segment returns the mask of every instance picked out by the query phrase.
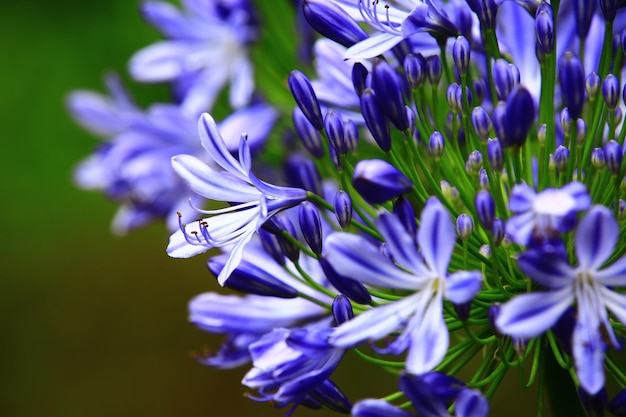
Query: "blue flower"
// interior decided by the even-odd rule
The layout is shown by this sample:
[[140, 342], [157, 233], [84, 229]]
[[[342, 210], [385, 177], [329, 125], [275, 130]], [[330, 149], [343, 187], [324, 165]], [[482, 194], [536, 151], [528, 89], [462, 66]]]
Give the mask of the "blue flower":
[[593, 206], [579, 224], [575, 237], [578, 266], [572, 266], [558, 254], [531, 249], [519, 256], [518, 263], [521, 270], [537, 282], [552, 291], [519, 295], [502, 306], [496, 325], [502, 333], [521, 338], [534, 338], [551, 329], [569, 306], [576, 303], [578, 313], [572, 337], [572, 349], [577, 374], [581, 387], [590, 394], [595, 394], [603, 387], [605, 378], [603, 368], [604, 352], [608, 344], [619, 347], [606, 311], [611, 311], [620, 322], [626, 324], [626, 296], [613, 290], [614, 286], [626, 286], [626, 257], [621, 258], [605, 268], [600, 268], [611, 256], [619, 236], [619, 226], [607, 208], [602, 206]]
[[422, 374], [431, 370], [438, 365], [445, 355], [449, 344], [449, 337], [443, 315], [443, 298], [447, 299], [458, 305], [470, 301], [480, 288], [483, 276], [477, 271], [461, 271], [451, 274], [447, 272], [456, 239], [454, 224], [449, 214], [438, 200], [431, 199], [423, 210], [417, 239], [421, 252], [416, 245], [415, 237], [408, 234], [400, 221], [390, 213], [381, 213], [378, 222], [378, 227], [393, 261], [381, 253], [379, 249], [363, 237], [345, 233], [335, 233], [328, 237], [325, 244], [327, 258], [338, 273], [365, 283], [384, 288], [407, 290], [416, 292], [397, 301], [365, 311], [336, 329], [332, 335], [332, 343], [341, 347], [351, 347], [367, 341], [378, 340], [401, 328], [404, 332], [389, 346], [389, 351], [397, 354], [409, 347], [406, 363], [407, 371], [414, 374]]
[[[244, 377], [242, 383], [258, 392], [261, 401], [272, 401], [279, 407], [292, 403], [298, 404], [305, 403], [314, 396], [317, 389], [322, 388], [345, 354], [345, 349], [335, 347], [327, 342], [329, 333], [327, 329], [316, 330], [303, 328], [290, 330], [278, 328], [250, 346], [250, 353], [252, 357], [254, 366]], [[338, 402], [344, 402], [343, 413], [350, 409], [350, 404], [346, 400]], [[336, 389], [335, 396], [345, 399], [342, 393]]]
[[584, 185], [578, 182], [572, 182], [559, 189], [549, 188], [538, 194], [527, 184], [518, 184], [512, 190], [509, 202], [509, 207], [512, 212], [517, 214], [509, 219], [506, 224], [506, 232], [513, 242], [522, 245], [527, 245], [530, 241], [540, 242], [560, 235], [573, 229], [576, 223], [576, 216], [577, 212], [588, 209], [591, 204], [591, 200]]
[[248, 104], [254, 87], [253, 68], [247, 56], [247, 45], [258, 37], [257, 21], [248, 0], [188, 0], [183, 3], [185, 10], [181, 11], [169, 3], [154, 1], [145, 2], [142, 6], [143, 16], [169, 39], [149, 46], [137, 52], [132, 58], [129, 64], [129, 71], [136, 80], [144, 82], [159, 82], [170, 81], [174, 82], [181, 104], [185, 110], [197, 113], [210, 109], [223, 87], [230, 83], [229, 99], [232, 106], [238, 108]]
[[[455, 378], [439, 373], [430, 373], [422, 376], [412, 376], [404, 373], [400, 378], [400, 390], [410, 399], [413, 406], [420, 416], [427, 417], [450, 417], [448, 410], [450, 402], [455, 402], [455, 417], [484, 417], [488, 415], [489, 406], [486, 398], [477, 391], [466, 388], [463, 382]], [[382, 400], [370, 400], [356, 402], [352, 412], [353, 417], [409, 417], [414, 415]]]
[[[233, 246], [230, 252], [228, 261], [218, 276], [218, 281], [222, 286], [241, 260], [245, 246], [265, 222], [275, 214], [285, 209], [296, 205], [306, 199], [306, 191], [296, 188], [282, 187], [269, 184], [258, 179], [251, 172], [251, 159], [250, 148], [245, 138], [245, 134], [241, 137], [239, 145], [239, 160], [235, 159], [230, 153], [213, 118], [207, 112], [200, 117], [198, 128], [202, 144], [212, 162], [212, 166], [191, 155], [178, 155], [172, 158], [172, 166], [193, 192], [205, 198], [233, 204], [223, 209], [197, 211], [213, 216], [188, 224], [181, 223], [179, 230], [171, 236], [167, 251], [170, 256], [180, 258], [187, 258], [204, 252], [213, 247]], [[214, 163], [224, 170], [218, 170], [212, 167]]]

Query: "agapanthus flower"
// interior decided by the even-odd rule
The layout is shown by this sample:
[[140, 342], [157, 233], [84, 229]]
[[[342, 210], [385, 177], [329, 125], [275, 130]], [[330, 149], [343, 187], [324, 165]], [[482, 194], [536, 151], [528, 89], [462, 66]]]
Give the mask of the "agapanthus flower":
[[[211, 166], [191, 155], [178, 155], [172, 158], [172, 165], [177, 174], [185, 181], [191, 190], [206, 199], [231, 203], [231, 206], [220, 209], [198, 211], [213, 216], [187, 224], [181, 223], [180, 229], [171, 236], [167, 251], [171, 257], [187, 258], [204, 252], [213, 247], [232, 246], [228, 261], [218, 276], [218, 281], [222, 286], [241, 259], [244, 248], [260, 227], [271, 217], [282, 210], [296, 205], [306, 199], [306, 191], [301, 189], [277, 186], [259, 180], [251, 171], [251, 160], [250, 147], [244, 134], [240, 139], [238, 160], [230, 153], [213, 118], [206, 113], [199, 118], [198, 127], [201, 142], [211, 161]], [[215, 165], [219, 166], [222, 170], [214, 169]]]
[[167, 38], [137, 52], [132, 58], [129, 65], [129, 71], [136, 80], [144, 82], [174, 82], [177, 95], [182, 107], [187, 111], [194, 114], [210, 109], [223, 88], [229, 83], [229, 99], [231, 106], [236, 108], [245, 106], [250, 102], [254, 85], [252, 64], [248, 57], [248, 45], [258, 37], [258, 23], [251, 4], [246, 0], [184, 0], [182, 11], [169, 3], [157, 1], [148, 1], [142, 4], [142, 12], [145, 19], [160, 30]]
[[[378, 222], [378, 227], [392, 259], [382, 254], [379, 249], [362, 237], [353, 234], [335, 233], [327, 238], [325, 256], [339, 273], [377, 287], [415, 291], [400, 300], [365, 311], [336, 329], [331, 336], [332, 344], [342, 347], [351, 347], [367, 341], [378, 340], [399, 329], [404, 331], [388, 349], [397, 354], [408, 348], [406, 367], [407, 371], [414, 374], [422, 374], [431, 370], [443, 359], [449, 345], [449, 338], [443, 315], [443, 299], [447, 299], [456, 304], [466, 303], [479, 291], [483, 277], [479, 271], [459, 271], [449, 275], [448, 267], [456, 239], [454, 225], [448, 213], [439, 201], [434, 199], [429, 201], [421, 214], [419, 231], [417, 237], [408, 235], [400, 221], [393, 214], [381, 213]], [[403, 267], [395, 266], [394, 261]]]
[[577, 303], [577, 318], [572, 337], [572, 347], [579, 383], [589, 394], [596, 394], [604, 385], [605, 379], [603, 365], [606, 346], [620, 347], [607, 314], [607, 309], [622, 323], [626, 323], [626, 296], [615, 291], [613, 287], [626, 285], [626, 257], [620, 258], [610, 265], [602, 268], [615, 249], [619, 234], [618, 224], [606, 207], [596, 205], [589, 210], [578, 226], [575, 237], [575, 247], [578, 265], [572, 266], [559, 254], [532, 249], [519, 256], [518, 261], [521, 270], [538, 283], [551, 291], [518, 295], [503, 306], [495, 324], [502, 333], [523, 338], [537, 337], [552, 327], [570, 305]]

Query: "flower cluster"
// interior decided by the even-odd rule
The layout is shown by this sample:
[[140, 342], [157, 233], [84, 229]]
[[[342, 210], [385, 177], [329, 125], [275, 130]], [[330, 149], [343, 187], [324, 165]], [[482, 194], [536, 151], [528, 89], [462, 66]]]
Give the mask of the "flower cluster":
[[[124, 205], [115, 227], [123, 231], [159, 216], [175, 226], [166, 251], [174, 258], [188, 258], [214, 249], [207, 265], [218, 282], [241, 295], [208, 292], [190, 302], [190, 320], [203, 330], [227, 336], [222, 347], [199, 362], [223, 368], [252, 364], [242, 383], [255, 392], [248, 397], [294, 411], [300, 405], [359, 416], [487, 416], [491, 399], [507, 373], [530, 367], [524, 387], [538, 386], [537, 415], [542, 415], [544, 390], [560, 385], [576, 387], [579, 397], [554, 415], [626, 415], [626, 375], [615, 353], [626, 335], [626, 182], [623, 65], [626, 54], [626, 16], [619, 1], [373, 0], [302, 0], [292, 12], [321, 37], [308, 44], [310, 32], [300, 27], [300, 48], [310, 47], [314, 56], [276, 85], [258, 85], [262, 97], [288, 96], [291, 106], [250, 103], [253, 87], [246, 49], [264, 26], [263, 16], [244, 0], [185, 1], [185, 13], [166, 3], [145, 3], [146, 18], [161, 29], [169, 39], [140, 51], [131, 59], [130, 72], [139, 81], [173, 81], [175, 102], [139, 110], [113, 77], [107, 81], [113, 98], [75, 92], [69, 106], [79, 122], [111, 139], [77, 170], [78, 183], [100, 189]], [[399, 390], [377, 398], [348, 399], [330, 377], [351, 349], [373, 368], [382, 367], [399, 376]], [[217, 93], [228, 81], [233, 114], [219, 124], [210, 113]], [[282, 129], [265, 148], [272, 158], [253, 152], [269, 133]]]

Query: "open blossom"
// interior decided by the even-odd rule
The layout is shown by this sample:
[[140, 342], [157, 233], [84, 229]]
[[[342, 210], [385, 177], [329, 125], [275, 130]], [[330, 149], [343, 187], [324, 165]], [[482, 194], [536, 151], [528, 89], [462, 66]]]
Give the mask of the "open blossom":
[[[417, 236], [420, 252], [416, 244], [415, 237], [408, 234], [400, 221], [393, 214], [381, 213], [378, 223], [378, 227], [386, 242], [392, 261], [365, 239], [354, 234], [336, 233], [327, 238], [325, 255], [337, 272], [364, 283], [380, 287], [415, 291], [400, 300], [366, 311], [337, 328], [332, 335], [332, 344], [343, 347], [354, 346], [364, 342], [378, 340], [399, 329], [404, 331], [388, 349], [396, 353], [409, 349], [406, 365], [407, 372], [421, 374], [432, 370], [443, 358], [448, 348], [449, 338], [443, 315], [443, 299], [447, 299], [456, 304], [467, 303], [479, 291], [483, 277], [479, 271], [459, 271], [449, 275], [448, 267], [455, 244], [455, 229], [449, 214], [438, 200], [433, 199], [428, 202], [421, 215], [421, 226]], [[404, 268], [398, 268], [393, 261]]]
[[182, 11], [171, 4], [158, 1], [147, 1], [142, 6], [142, 11], [145, 18], [160, 30], [168, 39], [147, 47], [137, 52], [130, 61], [129, 71], [136, 80], [146, 82], [174, 82], [179, 100], [183, 108], [191, 113], [196, 113], [209, 110], [224, 87], [230, 83], [229, 99], [232, 106], [236, 108], [249, 104], [254, 86], [252, 65], [248, 58], [247, 45], [257, 38], [257, 23], [251, 6], [247, 0], [220, 0], [216, 1], [196, 0], [186, 0]]
[[558, 254], [531, 250], [520, 255], [518, 262], [520, 268], [534, 280], [551, 291], [519, 295], [503, 305], [496, 323], [501, 332], [520, 338], [536, 337], [552, 327], [570, 305], [576, 303], [578, 313], [572, 337], [572, 347], [577, 373], [581, 385], [588, 393], [595, 394], [604, 386], [605, 379], [603, 367], [604, 355], [607, 344], [619, 347], [606, 311], [611, 311], [620, 322], [626, 324], [626, 296], [613, 290], [614, 286], [626, 286], [626, 257], [622, 257], [609, 266], [601, 268], [614, 251], [619, 235], [618, 225], [608, 209], [601, 206], [593, 206], [578, 226], [575, 239], [578, 265], [572, 266]]
[[[192, 155], [178, 155], [172, 158], [172, 166], [192, 191], [204, 198], [231, 203], [229, 207], [213, 210], [198, 210], [212, 216], [189, 224], [181, 223], [180, 229], [171, 236], [167, 251], [171, 257], [187, 258], [204, 252], [213, 247], [232, 246], [228, 261], [218, 276], [219, 282], [222, 286], [241, 260], [244, 248], [260, 227], [271, 217], [282, 210], [296, 205], [306, 199], [306, 190], [272, 185], [258, 179], [251, 172], [251, 159], [250, 148], [244, 135], [240, 138], [238, 160], [230, 154], [213, 118], [206, 113], [200, 117], [198, 128], [202, 144], [212, 162], [210, 166]], [[215, 164], [223, 170], [217, 170], [211, 166]]]

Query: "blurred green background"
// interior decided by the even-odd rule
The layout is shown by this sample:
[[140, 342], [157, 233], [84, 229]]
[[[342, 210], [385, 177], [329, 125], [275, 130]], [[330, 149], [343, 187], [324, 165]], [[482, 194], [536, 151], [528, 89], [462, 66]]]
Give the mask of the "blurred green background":
[[[206, 416], [282, 416], [285, 412], [244, 399], [240, 381], [246, 369], [224, 372], [198, 365], [191, 357], [192, 351], [217, 345], [220, 339], [203, 333], [186, 323], [186, 303], [194, 295], [216, 287], [201, 257], [185, 261], [169, 259], [165, 254], [168, 233], [162, 225], [154, 225], [123, 238], [111, 236], [109, 225], [117, 206], [98, 194], [81, 191], [72, 186], [72, 168], [93, 150], [99, 140], [82, 131], [65, 112], [63, 99], [70, 90], [79, 88], [103, 91], [102, 78], [106, 70], [125, 72], [126, 62], [133, 52], [160, 38], [157, 32], [140, 19], [137, 1], [103, 0], [92, 2], [71, 0], [4, 3], [0, 17], [1, 148], [0, 181], [2, 239], [0, 304], [2, 323], [0, 350], [0, 416], [94, 417], [115, 416], [187, 417]], [[349, 396], [384, 395], [395, 389], [395, 379], [348, 357], [349, 364], [340, 368], [336, 379]], [[141, 103], [167, 98], [164, 87], [132, 86]], [[324, 416], [332, 414], [301, 409], [296, 416]]]

